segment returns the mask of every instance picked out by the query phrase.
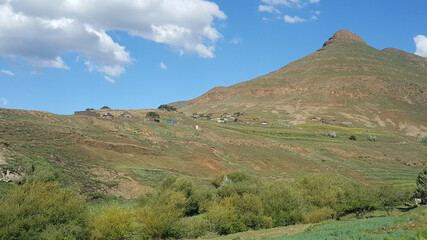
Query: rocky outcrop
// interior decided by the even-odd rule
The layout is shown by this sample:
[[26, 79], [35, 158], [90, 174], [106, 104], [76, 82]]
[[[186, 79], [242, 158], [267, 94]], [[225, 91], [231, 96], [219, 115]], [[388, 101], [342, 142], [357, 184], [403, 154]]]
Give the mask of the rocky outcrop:
[[9, 183], [10, 182], [17, 183], [21, 182], [23, 176], [20, 174], [14, 171], [6, 169], [1, 169], [0, 167], [0, 182], [5, 182]]

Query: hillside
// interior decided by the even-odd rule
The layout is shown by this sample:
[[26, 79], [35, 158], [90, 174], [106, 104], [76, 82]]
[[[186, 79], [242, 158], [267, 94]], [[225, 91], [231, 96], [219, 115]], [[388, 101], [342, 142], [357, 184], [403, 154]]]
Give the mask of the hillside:
[[[287, 126], [229, 123], [225, 124], [189, 117], [175, 112], [157, 111], [162, 117], [158, 123], [144, 117], [149, 110], [127, 110], [132, 114], [131, 118], [116, 117], [111, 120], [85, 116], [65, 116], [42, 112], [0, 109], [0, 155], [2, 162], [1, 168], [18, 175], [44, 180], [56, 180], [74, 187], [89, 197], [98, 192], [132, 198], [156, 186], [167, 176], [189, 176], [204, 184], [209, 184], [217, 175], [228, 172], [238, 171], [267, 180], [293, 181], [294, 177], [317, 172], [338, 174], [362, 183], [372, 184], [387, 183], [413, 183], [420, 168], [426, 164], [427, 148], [419, 139], [380, 129], [353, 127], [319, 123], [304, 124], [297, 127], [291, 125]], [[124, 110], [100, 110], [100, 114], [107, 111], [118, 117]], [[9, 188], [8, 184], [0, 183], [0, 189]], [[165, 123], [169, 120], [177, 120], [177, 124]], [[348, 138], [353, 135], [358, 139], [354, 142]]]
[[[160, 115], [159, 123], [145, 117], [150, 110], [118, 110], [110, 109], [92, 110], [97, 117], [108, 112], [114, 115], [113, 119], [78, 115], [66, 116], [34, 111], [0, 109], [0, 166], [4, 173], [8, 170], [9, 176], [2, 176], [2, 181], [18, 181], [26, 176], [48, 180], [55, 180], [76, 188], [87, 196], [101, 193], [133, 198], [155, 187], [167, 176], [189, 176], [204, 184], [210, 184], [213, 178], [223, 173], [238, 171], [263, 179], [278, 181], [293, 181], [295, 177], [309, 173], [334, 173], [365, 184], [396, 183], [413, 183], [419, 169], [427, 164], [426, 134], [427, 110], [427, 59], [395, 49], [378, 50], [369, 46], [355, 34], [343, 30], [336, 33], [317, 51], [278, 70], [264, 76], [228, 87], [215, 88], [198, 98], [185, 102], [173, 104], [181, 112], [171, 112], [156, 110]], [[234, 120], [220, 124], [215, 119], [222, 116]], [[0, 191], [11, 187], [7, 184], [0, 183]], [[130, 117], [120, 117], [126, 111], [130, 113]], [[166, 120], [177, 120], [175, 124]]]
[[340, 30], [331, 37], [319, 50], [284, 67], [266, 75], [228, 87], [222, 87], [214, 88], [198, 98], [189, 101], [178, 110], [190, 115], [194, 112], [219, 114], [223, 113], [246, 112], [250, 118], [256, 118], [268, 120], [278, 124], [301, 124], [309, 122], [313, 119], [322, 119], [355, 126], [388, 128], [414, 136], [427, 136], [427, 59], [399, 50], [390, 48], [379, 50], [369, 46], [364, 40], [355, 34], [345, 30]]

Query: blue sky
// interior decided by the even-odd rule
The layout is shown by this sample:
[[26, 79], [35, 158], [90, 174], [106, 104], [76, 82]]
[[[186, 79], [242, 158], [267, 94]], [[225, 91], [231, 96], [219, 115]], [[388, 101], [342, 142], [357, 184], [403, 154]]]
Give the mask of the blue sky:
[[215, 86], [227, 86], [269, 73], [320, 48], [327, 39], [340, 29], [347, 29], [359, 35], [370, 45], [378, 49], [392, 47], [427, 57], [427, 1], [423, 0], [360, 0], [356, 1], [328, 0], [145, 0], [138, 1], [119, 0], [0, 0], [0, 104], [1, 108], [10, 108], [47, 111], [60, 114], [68, 114], [90, 107], [99, 108], [105, 105], [118, 109], [156, 108], [161, 104], [198, 97]]

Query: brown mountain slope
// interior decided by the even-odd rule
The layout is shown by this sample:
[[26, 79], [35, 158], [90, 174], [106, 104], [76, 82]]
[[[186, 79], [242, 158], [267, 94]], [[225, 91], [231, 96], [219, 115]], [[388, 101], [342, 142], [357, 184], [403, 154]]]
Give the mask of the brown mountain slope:
[[247, 112], [250, 116], [273, 120], [284, 120], [295, 124], [310, 121], [313, 117], [334, 119], [343, 122], [357, 125], [391, 127], [402, 130], [409, 128], [406, 132], [412, 135], [426, 135], [427, 107], [427, 59], [399, 50], [390, 48], [382, 50], [378, 50], [366, 44], [364, 40], [355, 34], [345, 30], [341, 30], [336, 33], [325, 43], [321, 49], [278, 70], [260, 77], [228, 87], [215, 88], [203, 95], [189, 102], [179, 110], [188, 113], [194, 112], [219, 114], [223, 112]]

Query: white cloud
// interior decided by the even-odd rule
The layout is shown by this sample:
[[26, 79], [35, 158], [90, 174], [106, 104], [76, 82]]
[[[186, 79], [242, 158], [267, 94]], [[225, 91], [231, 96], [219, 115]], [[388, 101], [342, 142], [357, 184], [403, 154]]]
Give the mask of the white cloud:
[[427, 37], [422, 35], [417, 35], [419, 36], [414, 37], [414, 41], [416, 45], [416, 50], [415, 54], [420, 55], [418, 56], [426, 57], [427, 59]]
[[240, 38], [233, 38], [230, 42], [231, 44], [235, 44], [236, 45], [241, 43], [242, 41], [242, 39]]
[[[89, 60], [92, 65], [85, 64], [91, 71], [95, 70], [110, 74], [125, 73], [124, 67], [133, 61], [129, 52], [124, 46], [114, 41], [108, 33], [113, 30], [126, 32], [131, 35], [169, 45], [180, 53], [195, 52], [201, 57], [208, 58], [214, 57], [215, 43], [222, 36], [214, 26], [214, 19], [226, 19], [226, 15], [219, 9], [218, 5], [207, 0], [86, 0], [0, 0], [0, 55], [23, 57], [36, 67], [49, 67], [70, 69], [60, 56], [67, 53], [74, 52]], [[121, 66], [120, 71], [110, 71], [109, 67], [113, 66], [116, 70]]]
[[297, 16], [293, 17], [286, 15], [284, 17], [285, 22], [290, 23], [298, 23], [305, 22], [306, 20]]
[[125, 68], [120, 65], [111, 65], [106, 66], [103, 66], [97, 70], [107, 74], [108, 75], [113, 77], [117, 77], [121, 75], [121, 74], [125, 72]]
[[259, 5], [258, 7], [258, 11], [263, 12], [268, 12], [272, 13], [275, 12], [280, 13], [280, 11], [278, 11], [278, 10], [273, 7], [275, 6], [269, 5]]
[[[319, 0], [261, 0], [261, 4], [258, 7], [258, 11], [261, 12], [267, 12], [272, 13], [281, 14], [280, 8], [292, 8], [303, 9], [309, 5], [312, 4], [318, 3], [321, 1]], [[286, 22], [291, 23], [305, 22], [307, 20], [305, 19], [297, 16], [293, 17], [288, 16], [290, 15], [285, 15], [284, 18]], [[317, 20], [320, 13], [320, 11], [312, 11], [312, 14], [311, 19], [313, 20]], [[263, 17], [263, 20], [266, 21], [266, 17]], [[283, 17], [279, 17], [280, 20]]]
[[2, 104], [4, 105], [8, 105], [8, 100], [6, 98], [2, 98], [0, 99]]
[[162, 62], [160, 63], [160, 67], [162, 70], [166, 70], [167, 68], [167, 66]]
[[104, 77], [107, 81], [111, 83], [115, 83], [115, 80], [108, 76], [104, 76]]
[[15, 74], [9, 70], [7, 70], [1, 69], [0, 72], [7, 75], [11, 76], [15, 76]]
[[279, 7], [297, 8], [301, 8], [304, 7], [308, 4], [313, 3], [317, 3], [321, 1], [319, 0], [261, 0], [262, 4], [258, 6], [258, 10], [261, 11], [275, 12], [280, 13], [280, 11], [276, 8]]

